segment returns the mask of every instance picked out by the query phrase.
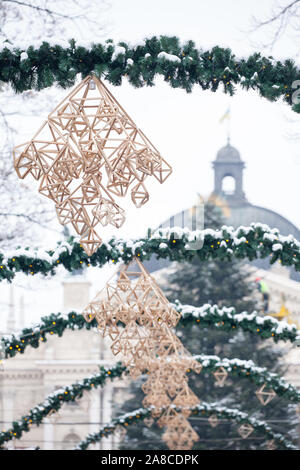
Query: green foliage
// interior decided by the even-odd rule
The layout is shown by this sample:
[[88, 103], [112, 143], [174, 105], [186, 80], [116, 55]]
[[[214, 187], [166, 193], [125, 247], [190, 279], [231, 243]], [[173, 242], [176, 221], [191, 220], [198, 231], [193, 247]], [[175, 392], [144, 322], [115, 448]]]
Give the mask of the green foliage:
[[[132, 46], [122, 41], [118, 45], [124, 47], [125, 53], [114, 54], [116, 46], [111, 39], [103, 43], [93, 44], [88, 48], [76, 44], [75, 40], [70, 40], [67, 48], [43, 42], [39, 47], [30, 46], [26, 51], [29, 58], [21, 60], [22, 49], [12, 47], [8, 44], [0, 53], [0, 82], [10, 83], [16, 92], [32, 89], [40, 90], [55, 83], [64, 88], [74, 85], [76, 76], [79, 72], [84, 77], [93, 72], [100, 78], [104, 78], [117, 87], [121, 85], [123, 77], [127, 77], [133, 87], [153, 86], [156, 75], [162, 75], [172, 88], [182, 88], [191, 93], [193, 85], [198, 85], [204, 90], [210, 90], [214, 92], [221, 86], [224, 92], [233, 95], [238, 84], [245, 89], [253, 89], [272, 102], [281, 98], [292, 106], [293, 82], [299, 78], [299, 71], [292, 60], [276, 61], [271, 57], [264, 57], [259, 53], [255, 53], [246, 58], [238, 59], [229, 48], [214, 47], [210, 50], [205, 51], [197, 48], [192, 40], [181, 44], [177, 37], [154, 36], [144, 40], [143, 44]], [[179, 59], [173, 62], [169, 57], [157, 57], [162, 52], [175, 56]], [[299, 106], [294, 105], [293, 110], [299, 113]]]
[[[296, 448], [280, 432], [274, 431], [265, 423], [254, 418], [278, 419], [274, 426], [283, 429], [285, 435], [295, 437], [293, 430], [294, 420], [288, 407], [283, 410], [281, 401], [277, 397], [270, 408], [258, 410], [255, 395], [255, 387], [263, 381], [274, 388], [279, 396], [298, 402], [298, 392], [264, 369], [260, 371], [245, 361], [250, 357], [273, 370], [278, 370], [279, 351], [262, 344], [262, 338], [270, 337], [294, 341], [298, 339], [297, 332], [290, 327], [277, 331], [273, 321], [268, 320], [259, 327], [257, 317], [238, 317], [234, 310], [218, 309], [228, 302], [238, 309], [254, 306], [249, 294], [251, 289], [237, 260], [269, 256], [271, 264], [278, 260], [284, 265], [293, 266], [300, 271], [300, 244], [292, 237], [284, 238], [277, 232], [259, 224], [252, 224], [250, 228], [241, 227], [234, 231], [227, 227], [203, 232], [204, 242], [201, 250], [193, 251], [186, 249], [192, 235], [186, 232], [179, 241], [171, 233], [139, 240], [137, 245], [114, 239], [103, 245], [91, 257], [87, 256], [80, 245], [71, 239], [68, 245], [42, 255], [29, 249], [17, 250], [15, 255], [8, 258], [0, 252], [0, 280], [12, 280], [18, 271], [32, 276], [38, 273], [54, 275], [58, 264], [70, 271], [91, 265], [102, 266], [110, 261], [128, 263], [137, 255], [142, 261], [154, 255], [179, 262], [188, 261], [172, 280], [173, 291], [170, 295], [192, 303], [212, 301], [219, 304], [196, 313], [185, 310], [177, 332], [190, 351], [210, 355], [216, 352], [246, 360], [222, 360], [215, 356], [206, 359], [202, 356], [204, 372], [198, 376], [191, 374], [190, 385], [200, 397], [233, 405], [236, 409], [203, 403], [192, 410], [193, 425], [201, 437], [197, 448], [216, 448], [215, 444], [209, 444], [210, 440], [221, 436], [220, 448], [262, 448], [266, 439], [258, 440], [252, 439], [236, 444], [236, 431], [227, 423], [212, 430], [202, 418], [215, 414], [220, 418], [233, 419], [239, 423], [250, 422], [257, 432], [275, 440], [279, 448]], [[143, 45], [132, 47], [125, 43], [119, 43], [126, 51], [117, 55], [112, 39], [103, 44], [94, 44], [88, 49], [71, 40], [67, 48], [43, 42], [39, 48], [31, 46], [26, 50], [28, 58], [21, 60], [21, 50], [7, 46], [0, 53], [0, 83], [9, 83], [17, 93], [32, 89], [39, 90], [57, 84], [64, 88], [72, 87], [79, 72], [83, 77], [93, 73], [115, 85], [121, 85], [125, 76], [134, 87], [153, 86], [156, 75], [161, 75], [170, 86], [191, 92], [194, 85], [198, 85], [204, 90], [216, 91], [221, 85], [225, 93], [234, 94], [237, 84], [246, 89], [253, 89], [272, 102], [280, 98], [292, 106], [293, 82], [298, 79], [299, 72], [292, 60], [278, 61], [256, 53], [245, 59], [238, 60], [229, 49], [215, 47], [208, 51], [198, 50], [191, 40], [182, 45], [177, 37], [160, 36], [146, 39]], [[121, 364], [109, 369], [102, 368], [99, 374], [57, 391], [19, 420], [14, 422], [10, 430], [0, 433], [0, 445], [29, 431], [32, 424], [39, 425], [52, 410], [57, 411], [65, 401], [73, 401], [94, 387], [103, 386], [108, 378], [120, 377], [126, 370]], [[46, 341], [46, 333], [61, 336], [66, 328], [92, 328], [95, 323], [85, 324], [83, 318], [73, 311], [66, 317], [54, 314], [43, 318], [39, 329], [24, 329], [21, 335], [4, 338], [6, 357], [12, 357], [18, 352], [23, 353], [27, 345], [38, 347], [41, 341]], [[161, 431], [156, 428], [146, 429], [142, 421], [151, 414], [149, 409], [141, 408], [115, 419], [112, 424], [85, 439], [78, 447], [83, 449], [113, 432], [118, 424], [124, 426], [137, 423], [136, 430], [128, 435], [124, 445], [134, 444], [133, 448], [159, 448]], [[222, 390], [214, 388], [211, 374], [221, 363], [232, 375]], [[141, 383], [123, 407], [133, 409], [142, 400]], [[252, 379], [246, 390], [242, 383], [244, 376]], [[239, 412], [240, 407], [247, 409], [253, 416]], [[291, 108], [300, 113], [299, 103]], [[162, 51], [177, 57], [162, 55], [158, 56]], [[291, 422], [282, 425], [283, 417]], [[231, 263], [224, 269], [224, 260]], [[211, 331], [210, 326], [216, 327], [218, 331]], [[209, 261], [204, 268], [203, 261]], [[234, 333], [239, 326], [239, 334]]]
[[[253, 299], [253, 285], [248, 281], [249, 275], [249, 270], [239, 259], [233, 258], [230, 263], [226, 263], [221, 259], [209, 259], [204, 264], [198, 257], [194, 257], [190, 262], [184, 262], [180, 264], [176, 264], [176, 273], [168, 275], [168, 282], [169, 288], [165, 288], [165, 294], [172, 303], [179, 298], [181, 303], [193, 305], [200, 305], [209, 304], [221, 307], [231, 306], [237, 311], [253, 311], [257, 306]], [[205, 206], [205, 229], [217, 229], [223, 225], [224, 219], [222, 214], [219, 208], [208, 202]]]
[[0, 432], [0, 446], [13, 439], [20, 439], [24, 432], [29, 432], [32, 425], [40, 425], [50, 412], [54, 411], [56, 412], [61, 408], [64, 403], [72, 401], [82, 398], [84, 391], [88, 392], [94, 388], [101, 387], [106, 383], [107, 379], [113, 380], [114, 378], [119, 377], [127, 370], [127, 369], [119, 363], [110, 368], [101, 367], [99, 373], [84, 379], [72, 385], [63, 387], [55, 392], [49, 395], [43, 402], [32, 409], [18, 421], [14, 421], [11, 428], [6, 431]]
[[[177, 328], [176, 332], [185, 347], [193, 354], [202, 354], [210, 356], [217, 354], [228, 359], [253, 360], [270, 371], [283, 373], [283, 369], [280, 365], [283, 349], [271, 347], [270, 342], [263, 342], [264, 334], [264, 323], [269, 320], [256, 314], [254, 319], [234, 312], [255, 308], [256, 303], [253, 299], [253, 285], [248, 281], [249, 273], [239, 259], [243, 257], [242, 250], [248, 253], [248, 258], [251, 259], [250, 251], [256, 246], [261, 248], [265, 242], [278, 242], [276, 234], [264, 236], [260, 231], [264, 227], [256, 225], [256, 235], [247, 228], [236, 230], [245, 237], [242, 242], [229, 234], [229, 229], [222, 229], [226, 245], [230, 245], [235, 255], [230, 262], [224, 262], [224, 258], [212, 255], [209, 259], [202, 253], [221, 245], [221, 243], [211, 230], [205, 231], [205, 241], [202, 250], [188, 263], [176, 264], [176, 270], [166, 273], [168, 283], [164, 290], [169, 299], [191, 304], [204, 304], [210, 302], [218, 304], [212, 308], [204, 305], [200, 310], [182, 305], [182, 319]], [[195, 374], [191, 375], [189, 384], [200, 400], [204, 400], [210, 403], [225, 404], [235, 409], [246, 411], [248, 414], [267, 421], [271, 419], [278, 421], [274, 426], [285, 435], [295, 437], [296, 420], [294, 406], [284, 407], [279, 397], [272, 399], [272, 405], [261, 407], [255, 394], [258, 386], [255, 382], [245, 385], [241, 375], [231, 375], [222, 388], [216, 387], [214, 377], [205, 368], [199, 376]], [[200, 437], [194, 448], [205, 449], [260, 449], [263, 443], [254, 435], [245, 440], [241, 439], [228, 423], [221, 423], [217, 428], [211, 428], [207, 420], [193, 419], [191, 423]], [[153, 448], [151, 442], [147, 443], [145, 433], [139, 444], [141, 429], [131, 428], [128, 433], [128, 438], [124, 445], [128, 448], [147, 449]], [[132, 404], [142, 404], [143, 394], [132, 386], [131, 390], [132, 398], [123, 405], [121, 411], [127, 411]], [[222, 225], [222, 219], [212, 207], [206, 207], [206, 216], [211, 224], [213, 218], [216, 226]], [[152, 441], [156, 443], [161, 432], [153, 429]], [[213, 315], [217, 329], [211, 329], [210, 321]], [[206, 323], [205, 308], [209, 311], [209, 322]], [[226, 304], [233, 307], [233, 318], [230, 309], [226, 312]], [[276, 335], [272, 326], [267, 335]], [[244, 324], [241, 330], [236, 328], [239, 323]], [[256, 238], [259, 232], [260, 241]], [[296, 327], [292, 330], [297, 334]], [[177, 306], [180, 312], [180, 302]], [[199, 332], [199, 325], [203, 326]], [[204, 259], [209, 261], [203, 264]]]
[[195, 326], [202, 329], [215, 328], [221, 332], [236, 333], [242, 331], [263, 339], [272, 338], [276, 343], [279, 341], [290, 341], [298, 345], [300, 341], [299, 331], [295, 325], [290, 325], [286, 323], [279, 321], [273, 317], [269, 316], [261, 316], [255, 311], [248, 314], [245, 312], [238, 314], [233, 307], [226, 307], [220, 308], [206, 304], [200, 308], [180, 304], [180, 302], [176, 302], [175, 307], [177, 311], [181, 313], [181, 317], [176, 329], [193, 327], [195, 332]]
[[[153, 254], [158, 258], [167, 259], [180, 262], [196, 260], [197, 263], [212, 260], [231, 261], [235, 258], [253, 260], [257, 258], [264, 258], [268, 257], [271, 264], [278, 261], [287, 266], [294, 266], [296, 271], [300, 271], [300, 243], [291, 236], [282, 238], [277, 229], [271, 229], [263, 224], [256, 223], [248, 227], [239, 227], [235, 230], [230, 227], [223, 226], [215, 230], [207, 229], [195, 234], [186, 230], [180, 239], [176, 239], [174, 230], [160, 230], [151, 237], [128, 242], [114, 238], [107, 243], [103, 243], [100, 247], [92, 256], [88, 257], [81, 246], [70, 238], [67, 244], [59, 244], [54, 251], [46, 251], [42, 256], [40, 251], [28, 249], [15, 249], [15, 254], [7, 257], [0, 252], [0, 280], [12, 280], [17, 272], [22, 272], [27, 275], [34, 275], [38, 273], [45, 275], [49, 274], [54, 275], [58, 265], [63, 266], [66, 270], [71, 271], [90, 266], [96, 266], [101, 267], [110, 262], [116, 263], [121, 261], [127, 264], [137, 256], [141, 261], [149, 259]], [[201, 249], [195, 250], [188, 250], [189, 243], [203, 238], [203, 245]]]
[[[276, 319], [269, 316], [263, 318], [255, 312], [249, 313], [237, 314], [234, 308], [218, 308], [216, 305], [212, 306], [208, 304], [200, 308], [181, 304], [177, 301], [173, 306], [181, 315], [177, 328], [179, 331], [183, 328], [197, 327], [198, 330], [202, 329], [213, 328], [219, 331], [229, 332], [236, 331], [240, 329], [251, 334], [263, 339], [272, 338], [275, 342], [282, 341], [289, 341], [298, 345], [300, 342], [299, 332], [296, 327], [287, 324], [283, 324]], [[61, 337], [66, 329], [79, 330], [84, 328], [88, 330], [98, 327], [95, 319], [87, 323], [82, 315], [72, 311], [67, 314], [55, 313], [42, 317], [40, 323], [32, 327], [26, 327], [16, 334], [6, 335], [0, 340], [0, 346], [3, 345], [3, 350], [7, 359], [14, 356], [18, 353], [23, 354], [28, 346], [38, 348], [40, 344], [47, 341], [47, 336], [57, 335]]]
[[178, 299], [185, 304], [202, 305], [207, 304], [216, 305], [220, 307], [231, 305], [237, 311], [251, 311], [256, 308], [256, 304], [253, 300], [253, 287], [248, 280], [249, 276], [249, 272], [241, 262], [235, 259], [228, 263], [217, 260], [210, 260], [206, 263], [202, 263], [196, 258], [189, 263], [183, 263], [180, 265], [176, 265], [177, 272], [168, 277], [169, 288], [166, 288], [165, 292], [169, 300], [173, 302]]
[[[99, 373], [92, 376], [70, 386], [64, 387], [48, 396], [43, 402], [32, 409], [18, 421], [14, 422], [12, 428], [6, 431], [0, 432], [0, 446], [14, 438], [21, 438], [24, 432], [30, 431], [30, 426], [34, 424], [39, 425], [53, 411], [57, 412], [65, 402], [73, 401], [82, 398], [84, 392], [88, 392], [94, 388], [103, 387], [108, 379], [120, 378], [124, 374], [128, 373], [125, 367], [119, 363], [113, 367], [107, 368], [101, 367]], [[216, 371], [219, 367], [223, 367], [230, 375], [238, 377], [245, 378], [258, 385], [266, 384], [269, 389], [273, 389], [277, 394], [285, 399], [298, 403], [300, 402], [300, 394], [296, 388], [274, 374], [270, 374], [266, 369], [257, 367], [251, 361], [229, 360], [222, 360], [216, 356], [201, 356], [193, 356], [197, 361], [201, 363], [203, 368], [203, 373], [211, 373]], [[122, 426], [126, 426], [134, 422], [137, 424], [138, 436], [135, 444], [139, 445], [143, 444], [142, 435], [150, 444], [150, 448], [157, 449], [158, 447], [163, 448], [163, 444], [160, 437], [161, 431], [155, 423], [150, 430], [144, 427], [143, 419], [150, 415], [149, 410], [141, 410], [140, 417], [137, 410], [115, 419], [112, 424], [106, 426], [98, 432], [87, 437], [78, 447], [83, 450], [87, 448], [89, 445], [114, 432], [116, 425], [122, 423]], [[133, 384], [137, 389], [139, 394], [141, 394], [141, 387], [143, 379], [142, 378]], [[136, 406], [136, 397], [134, 398], [131, 409]], [[230, 411], [236, 415], [238, 413], [235, 409]], [[189, 372], [193, 375], [193, 371]], [[206, 408], [208, 412], [208, 405]]]
[[[280, 433], [274, 433], [267, 423], [250, 416], [246, 413], [237, 410], [204, 402], [192, 408], [191, 409], [191, 419], [207, 419], [213, 415], [222, 420], [226, 420], [230, 424], [233, 420], [239, 425], [246, 424], [250, 424], [253, 428], [256, 438], [262, 442], [261, 448], [265, 450], [267, 442], [266, 439], [273, 440], [279, 450], [288, 449], [296, 450], [298, 448]], [[143, 433], [145, 426], [143, 421], [150, 416], [150, 408], [140, 408], [114, 419], [110, 424], [98, 432], [90, 435], [78, 444], [77, 448], [83, 450], [87, 449], [89, 445], [98, 441], [114, 432], [117, 426], [121, 426], [126, 428], [128, 432], [132, 433], [131, 424], [135, 424], [135, 434], [140, 437], [136, 440], [137, 444], [144, 437], [146, 442], [146, 438], [152, 435], [148, 433]], [[147, 450], [157, 450], [164, 449], [164, 446], [151, 446], [151, 442], [147, 442]], [[128, 438], [125, 438], [124, 444], [121, 449], [128, 448]], [[174, 409], [180, 411], [180, 406]], [[132, 444], [131, 439], [129, 444]]]

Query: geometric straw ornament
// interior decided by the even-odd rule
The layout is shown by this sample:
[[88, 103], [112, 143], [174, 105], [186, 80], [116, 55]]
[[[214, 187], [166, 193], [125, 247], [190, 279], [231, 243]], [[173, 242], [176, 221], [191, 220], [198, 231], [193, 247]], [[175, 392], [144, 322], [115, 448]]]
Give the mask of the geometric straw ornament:
[[276, 396], [276, 392], [275, 391], [271, 389], [267, 390], [265, 389], [266, 385], [266, 383], [264, 383], [262, 387], [260, 389], [255, 392], [257, 397], [261, 403], [261, 404], [265, 406]]
[[188, 387], [188, 381], [187, 374], [192, 368], [196, 373], [200, 373], [202, 367], [186, 350], [178, 338], [170, 329], [163, 325], [164, 333], [160, 338], [159, 343], [155, 345], [153, 356], [148, 359], [148, 380], [143, 384], [142, 388], [146, 396], [143, 402], [144, 406], [153, 406], [158, 409], [162, 406], [166, 406], [173, 405], [185, 408], [184, 413], [190, 414], [190, 407], [198, 404], [199, 400]]
[[243, 439], [247, 439], [252, 433], [254, 430], [255, 429], [251, 426], [252, 425], [248, 423], [244, 423], [238, 428], [238, 432]]
[[30, 141], [14, 148], [14, 165], [18, 175], [22, 180], [29, 174], [40, 182], [39, 192], [54, 201], [59, 222], [63, 225], [71, 223], [77, 233], [81, 237], [80, 242], [89, 257], [98, 249], [102, 241], [96, 229], [99, 224], [103, 226], [110, 224], [118, 228], [125, 222], [124, 210], [115, 202], [114, 197], [123, 197], [130, 191], [132, 201], [136, 207], [140, 207], [150, 199], [144, 182], [148, 176], [153, 176], [162, 184], [171, 173], [172, 169], [153, 145], [136, 125], [100, 80], [94, 76], [88, 76], [49, 114], [48, 118]]
[[213, 373], [215, 380], [215, 386], [223, 387], [225, 382], [228, 375], [227, 371], [221, 366], [214, 372]]
[[[162, 427], [166, 427], [166, 430], [162, 437], [169, 447], [174, 450], [176, 449], [187, 450], [192, 448], [194, 442], [198, 440], [198, 436], [192, 428], [187, 419], [191, 413], [190, 408], [200, 403], [199, 400], [189, 387], [187, 374], [192, 368], [196, 373], [200, 373], [202, 367], [200, 363], [194, 359], [184, 347], [179, 339], [165, 323], [161, 327], [161, 333], [159, 339], [154, 344], [153, 354], [148, 360], [148, 377], [146, 382], [141, 386], [145, 394], [143, 405], [152, 407], [152, 415], [159, 418], [157, 424]], [[181, 409], [176, 411], [175, 407], [179, 407]]]
[[[95, 317], [100, 332], [112, 340], [111, 349], [114, 355], [120, 354], [122, 362], [129, 370], [131, 377], [137, 377], [147, 370], [147, 380], [142, 387], [145, 394], [143, 405], [152, 407], [152, 416], [158, 418], [158, 425], [166, 428], [163, 438], [169, 447], [173, 449], [190, 449], [198, 437], [187, 420], [191, 413], [190, 408], [198, 404], [199, 400], [189, 387], [187, 373], [193, 370], [197, 373], [201, 372], [202, 367], [184, 347], [178, 337], [173, 333], [172, 329], [179, 321], [180, 315], [170, 304], [155, 281], [137, 257], [130, 264], [122, 266], [114, 283], [110, 280], [82, 312], [86, 321], [91, 322]], [[177, 412], [176, 407], [181, 408]]]
[[[98, 324], [98, 329], [104, 337], [108, 337], [112, 340], [111, 349], [114, 355], [121, 354], [123, 363], [129, 368], [131, 376], [136, 377], [149, 367], [150, 358], [155, 358], [159, 342], [164, 345], [163, 338], [170, 327], [174, 327], [179, 320], [180, 315], [170, 304], [155, 281], [136, 257], [130, 264], [122, 266], [117, 276], [116, 282], [109, 281], [103, 289], [94, 298], [83, 311], [83, 316], [89, 323], [95, 318]], [[164, 325], [168, 327], [164, 331]]]
[[175, 450], [190, 450], [193, 446], [193, 445], [199, 438], [198, 434], [195, 432], [190, 424], [183, 415], [176, 415], [169, 418], [169, 425], [167, 429], [164, 433], [162, 437], [170, 449]]
[[211, 415], [208, 419], [208, 421], [213, 428], [217, 426], [219, 424], [219, 420], [216, 414]]

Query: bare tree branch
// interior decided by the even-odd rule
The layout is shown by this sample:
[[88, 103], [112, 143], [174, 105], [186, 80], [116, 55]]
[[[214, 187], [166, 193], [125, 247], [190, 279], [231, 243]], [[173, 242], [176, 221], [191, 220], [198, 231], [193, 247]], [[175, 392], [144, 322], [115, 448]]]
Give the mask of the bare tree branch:
[[54, 11], [44, 7], [42, 7], [28, 3], [16, 0], [2, 0], [3, 3], [14, 3], [20, 6], [23, 6], [31, 8], [36, 10], [42, 12], [46, 13], [52, 16], [58, 16], [64, 18], [70, 18], [70, 16], [61, 14], [62, 13], [56, 12]]
[[289, 29], [295, 30], [293, 31], [297, 33], [300, 29], [300, 0], [294, 0], [282, 7], [278, 2], [273, 10], [270, 15], [266, 20], [261, 20], [256, 17], [252, 18], [254, 25], [250, 33], [254, 33], [259, 30], [264, 29], [270, 33], [270, 40], [265, 43], [260, 45], [264, 48], [269, 48], [272, 50], [274, 46], [282, 35]]
[[[45, 229], [58, 234], [62, 233], [58, 226], [54, 208], [46, 198], [42, 198], [33, 188], [18, 180], [13, 166], [12, 150], [19, 135], [21, 118], [34, 116], [44, 112], [48, 114], [53, 105], [53, 99], [57, 100], [61, 94], [58, 90], [50, 89], [46, 92], [36, 93], [30, 92], [16, 96], [9, 86], [2, 85], [0, 91], [0, 111], [0, 245], [2, 249], [9, 248], [13, 245], [42, 238], [45, 233]], [[31, 43], [50, 40], [54, 37], [61, 38], [72, 37], [76, 39], [92, 40], [95, 36], [99, 37], [107, 28], [102, 14], [110, 8], [110, 0], [0, 0], [0, 39], [20, 43], [20, 38], [27, 39], [27, 34]]]
[[[33, 223], [37, 224], [42, 227], [46, 229], [57, 233], [61, 233], [61, 231], [51, 228], [47, 225], [45, 225], [39, 220], [35, 220], [32, 216], [25, 214], [18, 213], [0, 212], [0, 218], [1, 216], [8, 217], [20, 217], [24, 218]], [[34, 214], [37, 215], [44, 215], [44, 213], [40, 213], [42, 214]]]
[[264, 21], [259, 22], [256, 29], [257, 29], [275, 22], [275, 21], [279, 19], [285, 15], [290, 12], [294, 5], [299, 4], [300, 0], [295, 0], [289, 4], [281, 9], [278, 13], [273, 15], [268, 19]]

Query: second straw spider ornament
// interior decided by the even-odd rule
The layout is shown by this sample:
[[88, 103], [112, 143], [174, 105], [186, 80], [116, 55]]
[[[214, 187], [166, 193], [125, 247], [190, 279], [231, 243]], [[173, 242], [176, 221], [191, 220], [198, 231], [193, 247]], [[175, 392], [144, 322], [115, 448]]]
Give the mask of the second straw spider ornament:
[[192, 369], [199, 374], [202, 367], [200, 363], [194, 359], [184, 347], [177, 336], [172, 332], [172, 328], [176, 325], [180, 317], [179, 313], [172, 307], [153, 278], [148, 272], [140, 261], [136, 258], [131, 264], [122, 267], [115, 283], [109, 281], [105, 286], [88, 305], [83, 312], [85, 319], [90, 322], [95, 318], [98, 324], [98, 328], [103, 336], [108, 336], [112, 341], [111, 348], [114, 355], [120, 354], [123, 363], [128, 368], [132, 377], [137, 377], [147, 370], [149, 375], [147, 380], [142, 388], [145, 394], [144, 405], [152, 407], [152, 417], [159, 417], [158, 424], [166, 429], [163, 438], [169, 447], [173, 449], [190, 449], [198, 436], [189, 423], [190, 408], [198, 404], [199, 400], [189, 387], [187, 373]]

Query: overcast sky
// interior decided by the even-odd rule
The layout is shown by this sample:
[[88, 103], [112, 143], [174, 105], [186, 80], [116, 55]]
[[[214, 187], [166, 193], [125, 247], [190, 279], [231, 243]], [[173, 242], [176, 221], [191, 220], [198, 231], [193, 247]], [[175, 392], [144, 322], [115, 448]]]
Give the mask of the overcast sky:
[[[117, 99], [173, 168], [173, 175], [161, 186], [157, 181], [146, 180], [150, 193], [150, 201], [141, 209], [134, 208], [129, 198], [116, 201], [127, 211], [127, 222], [117, 233], [114, 228], [101, 230], [106, 239], [110, 234], [133, 237], [143, 235], [149, 225], [155, 227], [175, 212], [191, 206], [195, 202], [197, 193], [207, 197], [213, 189], [213, 174], [211, 163], [217, 152], [226, 142], [227, 122], [218, 122], [230, 104], [231, 112], [231, 143], [239, 150], [246, 165], [244, 184], [246, 195], [250, 202], [275, 210], [300, 227], [300, 215], [298, 209], [300, 161], [299, 143], [287, 139], [287, 134], [300, 127], [300, 119], [287, 105], [280, 102], [270, 103], [255, 92], [238, 90], [234, 97], [227, 96], [221, 90], [215, 93], [195, 87], [190, 95], [180, 89], [173, 89], [161, 79], [157, 78], [155, 87], [135, 89], [125, 79], [121, 87], [108, 86]], [[111, 0], [111, 7], [103, 17], [103, 21], [107, 26], [107, 35], [115, 40], [137, 41], [146, 37], [163, 34], [176, 35], [183, 40], [193, 39], [199, 47], [211, 47], [215, 45], [230, 47], [237, 56], [247, 56], [260, 48], [260, 35], [248, 34], [253, 25], [252, 15], [263, 18], [268, 14], [273, 2], [268, 0], [258, 1], [234, 0], [209, 2], [202, 0], [188, 0], [184, 2], [177, 0], [152, 1], [136, 0]], [[36, 113], [35, 120], [20, 121], [20, 142], [31, 138], [43, 119], [57, 101], [61, 100], [66, 92], [52, 90], [52, 100], [43, 116]], [[278, 42], [273, 53], [274, 57], [292, 57], [296, 55], [297, 42], [288, 36]], [[97, 37], [90, 38], [87, 30], [85, 39], [97, 41]], [[294, 124], [289, 123], [291, 119], [297, 120]]]
[[[231, 143], [237, 147], [246, 163], [245, 178], [245, 189], [249, 202], [276, 210], [300, 227], [300, 214], [298, 210], [300, 161], [299, 143], [292, 143], [285, 137], [292, 127], [287, 118], [298, 119], [293, 128], [299, 125], [300, 120], [285, 104], [269, 102], [254, 92], [238, 91], [232, 99], [221, 92], [214, 93], [195, 87], [191, 95], [182, 90], [174, 90], [161, 80], [157, 80], [157, 87], [137, 90], [128, 85], [117, 88], [114, 92], [120, 101], [173, 167], [175, 173], [161, 186], [154, 183], [148, 206], [139, 211], [140, 219], [151, 220], [155, 215], [159, 217], [192, 204], [197, 192], [207, 196], [213, 188], [213, 175], [211, 164], [217, 151], [226, 141], [227, 123], [220, 125], [219, 121], [229, 104], [231, 108]], [[232, 0], [226, 1], [218, 0], [213, 2], [190, 0], [184, 2], [177, 0], [155, 0], [150, 2], [133, 0], [121, 1], [114, 0], [111, 12], [112, 28], [111, 36], [115, 39], [135, 40], [155, 34], [175, 34], [183, 40], [192, 39], [201, 47], [210, 47], [215, 45], [229, 46], [237, 56], [246, 56], [259, 49], [252, 44], [260, 42], [260, 36], [248, 34], [252, 26], [251, 16], [263, 17], [268, 13], [273, 2], [267, 0], [261, 1]], [[280, 40], [273, 52], [274, 57], [293, 57], [296, 53], [297, 42], [288, 37]], [[165, 207], [158, 211], [162, 199]]]
[[[217, 152], [226, 142], [226, 124], [219, 124], [219, 120], [230, 104], [231, 110], [231, 143], [239, 150], [246, 165], [244, 177], [244, 189], [250, 202], [276, 211], [300, 227], [300, 214], [298, 209], [300, 164], [299, 142], [291, 142], [286, 137], [287, 133], [300, 127], [300, 118], [283, 103], [270, 103], [255, 92], [238, 91], [232, 99], [221, 91], [214, 93], [195, 87], [191, 95], [180, 89], [173, 89], [158, 78], [156, 87], [136, 89], [125, 82], [122, 87], [108, 86], [121, 104], [173, 168], [173, 175], [161, 186], [156, 180], [148, 184], [151, 200], [140, 210], [133, 209], [131, 202], [117, 201], [127, 212], [127, 223], [115, 235], [136, 237], [144, 234], [148, 226], [154, 227], [174, 213], [195, 203], [197, 192], [206, 197], [213, 190], [213, 174], [211, 163]], [[229, 46], [237, 56], [247, 56], [259, 48], [255, 41], [259, 44], [261, 37], [249, 35], [252, 14], [261, 17], [267, 15], [273, 2], [268, 0], [233, 0], [208, 2], [204, 0], [150, 0], [111, 0], [111, 8], [103, 18], [108, 25], [109, 36], [116, 40], [128, 40], [132, 42], [154, 35], [167, 34], [179, 36], [182, 40], [193, 39], [200, 47]], [[293, 57], [297, 54], [297, 42], [291, 36], [280, 39], [273, 52], [274, 58]], [[42, 119], [38, 114], [29, 125], [20, 126], [19, 143], [33, 136]], [[57, 298], [47, 304], [47, 310], [55, 310]], [[90, 38], [87, 31], [87, 39], [97, 42], [97, 38]], [[57, 102], [63, 95], [57, 92]], [[53, 106], [57, 104], [54, 91]], [[291, 124], [289, 119], [295, 119], [297, 123]], [[104, 231], [105, 236], [114, 230]]]

